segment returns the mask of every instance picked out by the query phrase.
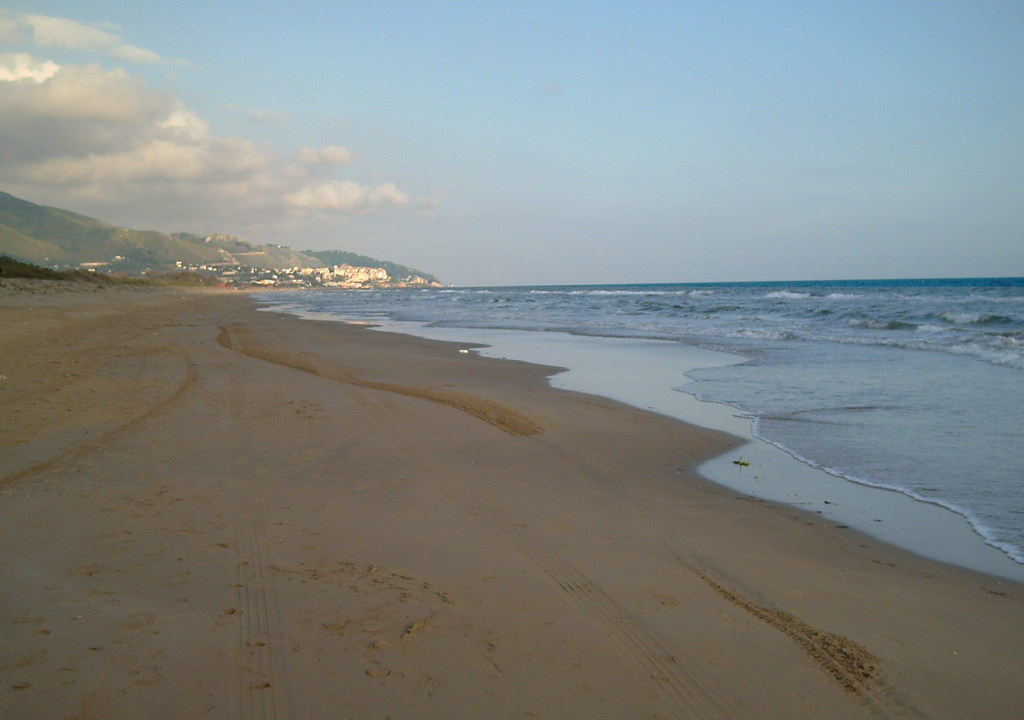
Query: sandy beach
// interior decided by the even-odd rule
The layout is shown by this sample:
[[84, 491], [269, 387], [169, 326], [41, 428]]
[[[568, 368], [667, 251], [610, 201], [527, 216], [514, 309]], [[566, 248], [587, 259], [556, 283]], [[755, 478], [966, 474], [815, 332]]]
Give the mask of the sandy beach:
[[47, 283], [5, 283], [0, 294], [0, 716], [13, 719], [210, 718], [278, 719], [475, 718], [1018, 718], [1024, 705], [1024, 590], [1014, 583], [925, 560], [795, 509], [749, 498], [696, 477], [693, 467], [736, 446], [736, 439], [597, 397], [552, 389], [546, 379], [557, 369], [479, 357], [458, 345], [263, 312], [243, 292], [76, 289]]

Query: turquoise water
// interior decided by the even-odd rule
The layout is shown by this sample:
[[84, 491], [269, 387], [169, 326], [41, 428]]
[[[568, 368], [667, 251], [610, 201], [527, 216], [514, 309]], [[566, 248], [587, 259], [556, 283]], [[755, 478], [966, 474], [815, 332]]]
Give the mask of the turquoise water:
[[417, 322], [440, 328], [499, 328], [627, 338], [652, 338], [728, 351], [746, 359], [738, 364], [681, 372], [675, 388], [708, 400], [730, 404], [751, 416], [754, 435], [809, 464], [854, 482], [893, 489], [921, 501], [940, 505], [966, 517], [981, 537], [1019, 563], [1024, 563], [1024, 344], [1024, 278], [984, 279], [484, 288], [460, 288], [400, 291], [274, 293], [263, 298], [279, 307], [362, 321], [382, 319]]

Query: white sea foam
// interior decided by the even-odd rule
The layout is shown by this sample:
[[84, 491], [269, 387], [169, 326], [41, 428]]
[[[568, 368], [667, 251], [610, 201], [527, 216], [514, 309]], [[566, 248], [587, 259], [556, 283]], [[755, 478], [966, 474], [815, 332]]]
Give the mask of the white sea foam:
[[996, 531], [970, 511], [955, 503], [938, 498], [925, 496], [909, 488], [893, 484], [873, 481], [816, 462], [781, 443], [764, 436], [760, 431], [760, 418], [755, 418], [752, 424], [751, 434], [759, 440], [775, 447], [802, 463], [838, 478], [864, 486], [897, 492], [916, 501], [938, 506], [962, 516], [986, 544], [1004, 553], [1018, 563], [1024, 564], [1024, 549], [999, 540]]
[[795, 292], [783, 290], [779, 291], [768, 292], [764, 297], [775, 299], [803, 299], [812, 297], [811, 293], [803, 292]]
[[788, 330], [775, 330], [760, 328], [743, 328], [717, 333], [722, 337], [742, 339], [769, 340], [778, 340], [785, 341], [798, 339], [798, 335]]
[[940, 314], [940, 317], [950, 323], [957, 324], [968, 324], [978, 322], [981, 318], [981, 314], [955, 313], [945, 312]]

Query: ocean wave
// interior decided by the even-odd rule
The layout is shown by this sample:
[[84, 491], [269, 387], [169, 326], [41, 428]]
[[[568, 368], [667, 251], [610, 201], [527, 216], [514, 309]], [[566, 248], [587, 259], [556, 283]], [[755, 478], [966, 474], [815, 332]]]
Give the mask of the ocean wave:
[[679, 290], [664, 290], [642, 289], [631, 290], [625, 289], [530, 289], [527, 294], [535, 295], [578, 296], [624, 296], [628, 297], [693, 295], [695, 291], [691, 292]]
[[1004, 315], [998, 315], [983, 313], [959, 313], [945, 312], [940, 314], [940, 318], [950, 323], [960, 325], [973, 324], [977, 325], [1006, 324], [1013, 323], [1014, 319]]
[[1002, 365], [1024, 371], [1024, 358], [1018, 350], [985, 347], [972, 343], [963, 344], [951, 345], [940, 350], [953, 354], [970, 356], [998, 365]]
[[812, 297], [812, 294], [807, 292], [795, 292], [784, 290], [779, 291], [768, 292], [764, 297], [774, 299], [803, 299]]
[[786, 330], [773, 330], [757, 328], [740, 328], [716, 333], [712, 336], [741, 339], [774, 340], [778, 340], [787, 341], [801, 339], [796, 333]]
[[846, 344], [891, 347], [919, 351], [938, 352], [971, 357], [993, 364], [1024, 371], [1024, 355], [1019, 343], [1006, 343], [1007, 347], [992, 346], [1003, 343], [985, 344], [976, 340], [958, 343], [944, 343], [919, 339], [898, 339], [884, 336], [878, 337], [860, 336], [856, 337], [815, 337], [810, 339]]
[[[350, 316], [400, 319], [456, 326], [522, 329], [564, 328], [569, 332], [622, 337], [653, 337], [714, 344], [717, 337], [730, 346], [742, 342], [807, 340], [817, 342], [884, 346], [968, 356], [996, 365], [1024, 370], [1024, 320], [1013, 320], [1006, 306], [959, 305], [966, 295], [948, 296], [936, 307], [900, 305], [882, 293], [864, 292], [864, 298], [839, 302], [808, 292], [766, 287], [708, 288], [625, 287], [525, 288], [445, 288], [414, 296], [403, 293], [319, 293], [314, 296], [277, 295], [278, 302], [284, 300], [308, 307], [321, 305]], [[843, 287], [831, 295], [857, 295]]]
[[861, 327], [874, 330], [913, 330], [921, 327], [916, 324], [903, 321], [893, 320], [883, 321], [865, 318], [855, 318], [847, 320], [850, 327]]
[[973, 293], [966, 295], [967, 299], [974, 301], [981, 301], [994, 303], [1013, 304], [1024, 304], [1024, 295], [1008, 296], [1001, 296]]

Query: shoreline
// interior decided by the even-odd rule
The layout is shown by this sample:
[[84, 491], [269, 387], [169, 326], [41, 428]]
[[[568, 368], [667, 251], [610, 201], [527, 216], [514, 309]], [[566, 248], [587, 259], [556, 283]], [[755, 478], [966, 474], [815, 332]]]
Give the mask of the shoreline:
[[[938, 561], [1024, 583], [1024, 566], [987, 538], [978, 525], [966, 513], [944, 503], [919, 497], [902, 489], [860, 481], [822, 468], [781, 446], [754, 433], [753, 420], [734, 406], [701, 399], [684, 388], [693, 381], [686, 375], [694, 369], [745, 362], [742, 356], [674, 341], [504, 329], [433, 327], [421, 322], [375, 319], [370, 328], [449, 342], [479, 344], [472, 351], [483, 356], [567, 367], [548, 379], [553, 387], [594, 394], [731, 435], [746, 443], [733, 454], [709, 459], [697, 469], [707, 480], [752, 496], [821, 515], [842, 528], [851, 527], [873, 538]], [[268, 304], [262, 309], [317, 320], [362, 323], [324, 313], [284, 309]], [[644, 367], [644, 383], [627, 376], [623, 367]], [[751, 466], [736, 466], [732, 461], [742, 455]]]
[[738, 494], [699, 477], [694, 469], [712, 455], [737, 447], [734, 438], [600, 397], [550, 387], [551, 367], [461, 353], [465, 345], [259, 311], [253, 298], [229, 292], [106, 293], [0, 300], [0, 339], [4, 346], [0, 407], [3, 451], [0, 492], [3, 707], [18, 717], [417, 717], [719, 717], [1015, 716], [1024, 684], [1024, 586], [915, 556], [791, 508]]

